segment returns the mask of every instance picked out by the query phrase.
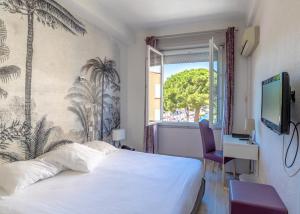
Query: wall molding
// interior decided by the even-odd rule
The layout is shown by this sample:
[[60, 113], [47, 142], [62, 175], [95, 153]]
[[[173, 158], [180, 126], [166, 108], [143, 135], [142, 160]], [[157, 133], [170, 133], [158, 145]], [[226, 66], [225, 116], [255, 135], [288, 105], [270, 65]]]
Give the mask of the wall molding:
[[85, 20], [96, 27], [112, 36], [117, 40], [126, 45], [131, 44], [135, 42], [135, 32], [128, 26], [124, 23], [114, 17], [106, 11], [101, 6], [98, 2], [94, 2], [90, 1], [88, 5], [86, 1], [70, 0], [57, 0], [75, 14], [82, 17]]

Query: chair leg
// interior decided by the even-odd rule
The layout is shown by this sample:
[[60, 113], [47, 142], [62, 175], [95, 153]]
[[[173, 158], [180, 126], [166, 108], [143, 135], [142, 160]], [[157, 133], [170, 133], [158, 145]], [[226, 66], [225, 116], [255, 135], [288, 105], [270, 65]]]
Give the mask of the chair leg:
[[215, 161], [213, 161], [212, 172], [215, 173]]
[[236, 160], [234, 158], [233, 162], [233, 166], [234, 170], [233, 169], [234, 180], [236, 177]]

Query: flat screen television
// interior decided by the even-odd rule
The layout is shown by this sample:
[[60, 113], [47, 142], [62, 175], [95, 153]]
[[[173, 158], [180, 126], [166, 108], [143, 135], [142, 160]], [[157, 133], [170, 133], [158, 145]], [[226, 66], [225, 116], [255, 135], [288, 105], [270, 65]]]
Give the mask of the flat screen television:
[[287, 72], [283, 72], [268, 79], [262, 82], [262, 94], [261, 117], [261, 121], [268, 127], [272, 130], [279, 134], [288, 134], [290, 127], [290, 112], [291, 94], [289, 76]]

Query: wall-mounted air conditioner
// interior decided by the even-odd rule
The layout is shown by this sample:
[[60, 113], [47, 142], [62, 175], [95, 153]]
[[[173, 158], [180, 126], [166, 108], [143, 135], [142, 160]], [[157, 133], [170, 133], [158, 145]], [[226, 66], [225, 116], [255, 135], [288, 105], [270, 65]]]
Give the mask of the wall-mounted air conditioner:
[[257, 46], [259, 42], [259, 27], [257, 26], [253, 26], [255, 27], [248, 27], [245, 31], [243, 35], [242, 41], [240, 45], [240, 51], [241, 55], [247, 57], [251, 55]]

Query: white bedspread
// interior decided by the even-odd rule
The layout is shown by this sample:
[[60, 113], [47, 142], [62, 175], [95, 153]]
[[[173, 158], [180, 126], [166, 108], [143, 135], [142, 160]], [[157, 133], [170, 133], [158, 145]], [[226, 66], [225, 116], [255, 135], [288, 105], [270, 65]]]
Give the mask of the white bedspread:
[[88, 174], [66, 171], [52, 178], [39, 182], [12, 196], [0, 200], [0, 213], [3, 214], [190, 214], [196, 199], [200, 186], [203, 173], [201, 162], [194, 159], [147, 154], [124, 150], [120, 150], [108, 156], [106, 160], [102, 162], [96, 170]]

